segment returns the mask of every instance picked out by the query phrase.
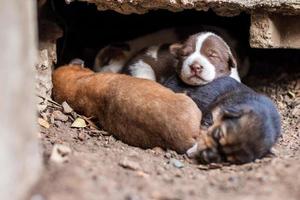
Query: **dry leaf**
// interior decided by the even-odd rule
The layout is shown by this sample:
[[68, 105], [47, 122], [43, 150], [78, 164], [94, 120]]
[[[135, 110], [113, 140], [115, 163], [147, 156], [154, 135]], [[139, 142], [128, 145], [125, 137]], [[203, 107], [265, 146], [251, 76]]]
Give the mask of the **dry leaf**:
[[38, 124], [43, 127], [48, 129], [50, 127], [49, 123], [45, 120], [41, 118], [38, 118]]
[[79, 128], [83, 128], [87, 126], [85, 120], [81, 118], [76, 118], [74, 122], [72, 123], [71, 127]]

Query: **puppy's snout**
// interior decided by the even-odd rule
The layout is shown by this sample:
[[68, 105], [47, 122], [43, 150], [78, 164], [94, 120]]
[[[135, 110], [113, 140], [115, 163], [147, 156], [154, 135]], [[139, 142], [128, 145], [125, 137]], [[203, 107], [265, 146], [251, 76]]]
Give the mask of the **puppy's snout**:
[[202, 72], [203, 68], [199, 63], [192, 63], [194, 64], [190, 65], [190, 68], [193, 73], [198, 74]]

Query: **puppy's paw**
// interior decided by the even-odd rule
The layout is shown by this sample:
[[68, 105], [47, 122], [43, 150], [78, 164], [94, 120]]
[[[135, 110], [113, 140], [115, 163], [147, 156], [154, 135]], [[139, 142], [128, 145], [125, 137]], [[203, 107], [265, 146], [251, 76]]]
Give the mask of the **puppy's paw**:
[[218, 144], [214, 139], [214, 138], [208, 135], [203, 133], [202, 137], [198, 140], [198, 142], [191, 147], [186, 153], [189, 156], [187, 157], [193, 158], [197, 160], [201, 163], [205, 164], [212, 163], [218, 163], [223, 161], [220, 153], [218, 150]]

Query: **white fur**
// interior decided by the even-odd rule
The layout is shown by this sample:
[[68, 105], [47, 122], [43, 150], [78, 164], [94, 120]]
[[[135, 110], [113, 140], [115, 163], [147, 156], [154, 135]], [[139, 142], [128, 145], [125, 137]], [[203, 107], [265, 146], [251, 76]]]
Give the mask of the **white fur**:
[[120, 72], [125, 63], [125, 60], [111, 60], [108, 65], [102, 66], [104, 67], [94, 66], [94, 70], [97, 72], [107, 72], [116, 73]]
[[189, 158], [193, 158], [197, 152], [198, 150], [198, 145], [196, 142], [192, 147], [187, 150], [186, 153]]
[[[237, 66], [232, 68], [231, 69], [230, 77], [233, 78], [239, 82], [241, 82], [240, 76], [238, 71]], [[224, 42], [224, 46], [225, 45], [227, 49], [229, 54], [230, 54], [231, 57], [232, 55], [232, 53], [230, 48], [226, 42]], [[222, 42], [223, 40], [223, 39], [217, 35], [214, 34], [214, 36], [218, 37]], [[234, 45], [236, 45], [235, 43]]]
[[[178, 40], [178, 36], [176, 33], [175, 29], [171, 28], [170, 29], [166, 29], [162, 30], [142, 36], [126, 42], [129, 46], [130, 47], [130, 51], [122, 51], [128, 56], [118, 63], [115, 63], [119, 61], [112, 59], [111, 61], [108, 65], [104, 66], [100, 66], [100, 64], [98, 60], [101, 55], [103, 51], [101, 49], [100, 51], [96, 57], [95, 61], [94, 70], [99, 72], [113, 72], [115, 73], [120, 72], [126, 62], [135, 54], [142, 49], [148, 46], [152, 45], [156, 45], [164, 43], [172, 43], [177, 41]], [[157, 58], [157, 53], [152, 52], [148, 55]], [[103, 47], [106, 48], [110, 48], [108, 47]], [[101, 69], [104, 68], [106, 69]]]
[[124, 57], [120, 59], [111, 59], [107, 65], [101, 66], [101, 62], [100, 58], [101, 58], [103, 53], [108, 49], [111, 47], [109, 46], [107, 46], [100, 50], [96, 56], [94, 66], [94, 68], [93, 68], [95, 72], [107, 72], [116, 73], [120, 72], [123, 67], [127, 61], [128, 57], [128, 52], [124, 50], [123, 51]]
[[[215, 66], [211, 64], [209, 60], [203, 55], [200, 52], [202, 46], [205, 40], [210, 36], [215, 35], [215, 34], [208, 32], [210, 33], [206, 33], [202, 34], [197, 38], [195, 52], [188, 56], [183, 63], [182, 69], [181, 72], [181, 79], [188, 84], [193, 85], [200, 85], [205, 84], [214, 80], [216, 75]], [[194, 62], [198, 62], [203, 68], [203, 69], [200, 75], [200, 78], [196, 77], [192, 77], [192, 73], [190, 67]]]
[[236, 67], [232, 68], [231, 69], [230, 77], [238, 81], [239, 82], [241, 82], [238, 71]]
[[158, 59], [158, 55], [159, 47], [161, 46], [151, 46], [147, 49], [146, 54], [147, 55], [155, 59], [156, 61]]
[[130, 70], [132, 74], [132, 76], [139, 78], [141, 78], [156, 81], [155, 73], [150, 65], [141, 60], [140, 60], [134, 64], [130, 66]]

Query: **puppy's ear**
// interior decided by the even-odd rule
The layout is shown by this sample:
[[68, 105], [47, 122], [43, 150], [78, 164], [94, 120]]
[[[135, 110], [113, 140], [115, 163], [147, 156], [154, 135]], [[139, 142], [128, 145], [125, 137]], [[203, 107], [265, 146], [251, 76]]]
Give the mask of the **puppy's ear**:
[[179, 53], [179, 50], [184, 46], [182, 44], [178, 43], [173, 43], [175, 44], [171, 44], [169, 47], [169, 52], [173, 55], [177, 57]]
[[238, 106], [230, 108], [227, 108], [223, 110], [223, 118], [238, 118], [245, 114], [246, 114], [250, 112], [251, 112], [251, 108], [249, 106], [245, 105], [238, 105]]
[[230, 52], [228, 52], [229, 56], [228, 65], [230, 69], [232, 68], [236, 68], [237, 66], [237, 62], [234, 55], [230, 50], [231, 49], [227, 50]]

